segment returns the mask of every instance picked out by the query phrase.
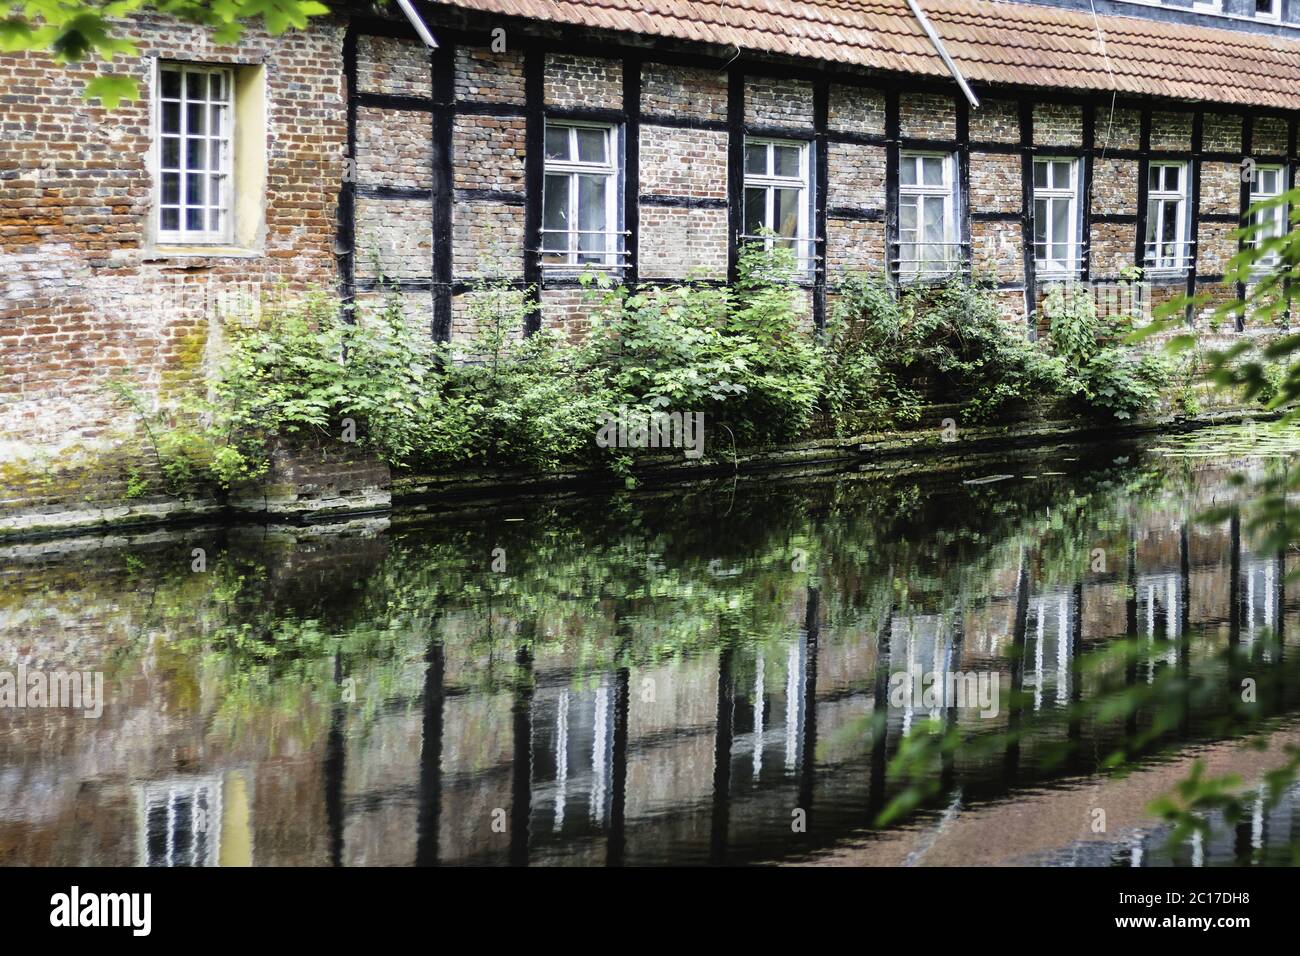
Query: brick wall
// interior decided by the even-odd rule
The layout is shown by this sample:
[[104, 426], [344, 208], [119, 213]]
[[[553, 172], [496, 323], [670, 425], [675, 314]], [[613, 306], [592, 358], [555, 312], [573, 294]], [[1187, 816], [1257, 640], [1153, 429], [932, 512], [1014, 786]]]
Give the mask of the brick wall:
[[[155, 309], [148, 290], [167, 280], [198, 290], [233, 282], [284, 283], [288, 291], [335, 285], [335, 218], [346, 138], [340, 23], [329, 20], [273, 40], [252, 30], [238, 49], [196, 48], [191, 33], [154, 17], [139, 20], [145, 56], [264, 66], [267, 87], [265, 225], [254, 246], [241, 252], [178, 257], [149, 249], [149, 111], [144, 103], [127, 103], [112, 113], [80, 101], [80, 86], [97, 67], [56, 70], [39, 55], [0, 56], [0, 253], [0, 343], [6, 356], [0, 399], [9, 429], [0, 441], [0, 464], [40, 450], [42, 456], [5, 476], [30, 488], [83, 452], [132, 436], [133, 425], [105, 399], [101, 386], [113, 369], [130, 369], [156, 398], [198, 381], [210, 367], [221, 325], [210, 303]], [[522, 284], [530, 238], [525, 236], [527, 148], [525, 53], [456, 44], [452, 67], [455, 107], [451, 128], [451, 249], [435, 248], [433, 200], [415, 193], [383, 198], [379, 187], [430, 190], [435, 183], [430, 111], [367, 103], [356, 110], [356, 278], [430, 280], [437, 256], [449, 254], [454, 287], [450, 335], [460, 344], [475, 333], [469, 285], [480, 278]], [[725, 277], [728, 261], [728, 71], [651, 61], [640, 50], [640, 137], [625, 146], [639, 157], [640, 181], [620, 185], [638, 197], [638, 273], [648, 280]], [[889, 96], [840, 76], [827, 85], [826, 271], [830, 282], [849, 272], [886, 273], [886, 230], [893, 203], [885, 188]], [[1020, 102], [1004, 92], [968, 112], [970, 237], [973, 272], [998, 282], [1009, 320], [1024, 322], [1025, 273], [1021, 233], [1022, 141]], [[1133, 262], [1140, 217], [1141, 148], [1190, 157], [1194, 124], [1191, 109], [1152, 109], [1145, 144], [1143, 112], [1131, 104], [1097, 103], [1091, 209], [1090, 258], [1093, 279], [1115, 278]], [[1219, 274], [1235, 250], [1231, 218], [1240, 211], [1239, 153], [1246, 128], [1239, 114], [1205, 112], [1200, 184], [1197, 265], [1201, 274]], [[622, 110], [626, 76], [620, 59], [550, 51], [541, 57], [542, 100], [548, 110]], [[415, 39], [360, 36], [356, 49], [360, 91], [430, 99], [433, 87], [429, 52]], [[743, 123], [813, 139], [816, 98], [812, 81], [763, 75], [757, 66], [743, 85]], [[898, 135], [925, 148], [948, 149], [958, 135], [960, 102], [955, 91], [913, 90], [898, 89]], [[1046, 101], [1032, 103], [1033, 147], [1039, 154], [1078, 149], [1084, 143], [1084, 106]], [[575, 335], [585, 328], [589, 311], [578, 290], [552, 283], [541, 291], [541, 323]], [[1285, 154], [1291, 133], [1284, 118], [1256, 115], [1250, 122], [1252, 155]], [[432, 297], [428, 291], [402, 292], [413, 328], [432, 329]], [[149, 88], [147, 58], [129, 68]], [[804, 312], [812, 314], [811, 291], [803, 290]]]
[[900, 136], [907, 138], [953, 141], [956, 137], [956, 101], [954, 97], [928, 93], [904, 93], [900, 96], [899, 113]]
[[1035, 145], [1081, 147], [1083, 140], [1083, 111], [1081, 106], [1051, 103], [1035, 104], [1033, 111], [1033, 136]]
[[[120, 491], [120, 475], [139, 436], [134, 418], [114, 405], [102, 389], [110, 375], [127, 371], [152, 401], [202, 380], [219, 336], [219, 295], [233, 288], [267, 290], [281, 284], [288, 293], [335, 284], [335, 207], [342, 177], [346, 127], [340, 53], [344, 27], [326, 18], [310, 30], [271, 37], [251, 28], [236, 47], [220, 47], [160, 17], [135, 19], [140, 57], [115, 61], [112, 70], [135, 77], [144, 96], [112, 110], [80, 97], [86, 81], [107, 67], [93, 63], [64, 68], [36, 53], [0, 54], [0, 355], [0, 412], [6, 424], [0, 443], [0, 466], [10, 487], [40, 480], [52, 490], [43, 501], [67, 503]], [[181, 256], [150, 248], [149, 221], [152, 199], [150, 103], [154, 58], [262, 66], [265, 83], [265, 187], [261, 229], [249, 247], [236, 252]], [[412, 175], [409, 151], [419, 147], [400, 133], [404, 148], [385, 161], [397, 175]]]

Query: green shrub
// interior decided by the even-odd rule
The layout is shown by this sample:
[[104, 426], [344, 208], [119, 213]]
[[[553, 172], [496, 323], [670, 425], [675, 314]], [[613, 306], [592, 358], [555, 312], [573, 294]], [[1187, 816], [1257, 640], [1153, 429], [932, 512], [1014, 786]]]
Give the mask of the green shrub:
[[942, 285], [912, 287], [895, 296], [882, 282], [851, 277], [839, 286], [824, 345], [829, 354], [825, 364], [828, 376], [843, 375], [843, 381], [827, 381], [827, 411], [842, 422], [848, 409], [865, 409], [881, 427], [915, 423], [923, 401], [962, 403], [970, 421], [987, 421], [1059, 392], [1064, 372], [1060, 364], [1001, 319], [998, 302], [987, 287], [961, 278]]
[[805, 297], [795, 280], [791, 251], [754, 244], [742, 249], [738, 281], [730, 286], [694, 282], [628, 290], [601, 273], [584, 276], [592, 329], [575, 343], [552, 331], [524, 332], [537, 306], [532, 296], [506, 285], [481, 285], [467, 299], [475, 335], [456, 349], [427, 342], [427, 331], [407, 324], [396, 293], [373, 312], [354, 308], [348, 317], [331, 295], [315, 294], [227, 326], [227, 348], [207, 395], [170, 410], [152, 411], [128, 382], [116, 381], [113, 389], [140, 417], [170, 492], [206, 485], [227, 489], [263, 476], [276, 443], [354, 440], [397, 470], [435, 470], [466, 465], [544, 470], [571, 465], [602, 465], [625, 475], [637, 450], [597, 447], [596, 434], [611, 417], [659, 412], [702, 413], [715, 450], [775, 443], [808, 435], [818, 412], [835, 432], [914, 425], [925, 401], [961, 403], [970, 422], [993, 419], [1033, 403], [1070, 396], [1091, 411], [1125, 418], [1156, 403], [1169, 372], [1158, 356], [1136, 356], [1118, 349], [1119, 323], [1099, 321], [1089, 298], [1054, 290], [1048, 301], [1051, 352], [1002, 320], [996, 296], [985, 286], [963, 280], [894, 292], [882, 283], [854, 277], [841, 284], [825, 331], [815, 336], [796, 306]]
[[464, 361], [457, 361], [449, 347], [443, 347], [439, 375], [431, 385], [433, 398], [421, 423], [422, 451], [409, 465], [432, 468], [463, 463], [546, 469], [569, 463], [599, 460], [593, 440], [601, 415], [615, 408], [612, 392], [600, 379], [591, 377], [585, 352], [567, 343], [555, 331], [539, 331], [525, 338], [526, 320], [537, 307], [523, 294], [504, 285], [484, 285], [470, 295], [470, 318], [476, 330]]
[[1166, 357], [1156, 353], [1136, 353], [1118, 346], [1133, 324], [1129, 317], [1099, 317], [1094, 300], [1085, 287], [1059, 285], [1052, 288], [1044, 301], [1043, 312], [1049, 323], [1049, 338], [1055, 353], [1064, 360], [1067, 371], [1066, 390], [1086, 414], [1123, 420], [1156, 407], [1172, 380], [1173, 371]]
[[864, 428], [880, 429], [910, 425], [919, 420], [923, 399], [920, 390], [899, 380], [896, 363], [888, 358], [899, 354], [902, 347], [900, 331], [902, 326], [899, 303], [884, 282], [853, 275], [840, 283], [822, 335], [822, 408], [837, 435], [845, 435]]
[[644, 288], [631, 292], [601, 276], [586, 276], [594, 316], [592, 332], [583, 349], [592, 380], [604, 382], [615, 403], [640, 412], [654, 408], [703, 413], [710, 432], [729, 431], [739, 445], [791, 440], [807, 431], [819, 399], [819, 350], [794, 307], [799, 292], [793, 277], [793, 257], [789, 250], [752, 244], [741, 251], [738, 281], [733, 288], [691, 283], [665, 288]]

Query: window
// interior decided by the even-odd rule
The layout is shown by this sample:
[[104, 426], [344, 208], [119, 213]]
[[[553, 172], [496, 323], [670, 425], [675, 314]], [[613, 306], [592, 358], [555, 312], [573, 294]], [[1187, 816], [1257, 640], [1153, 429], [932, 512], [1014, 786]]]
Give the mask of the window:
[[1188, 164], [1184, 162], [1154, 163], [1149, 164], [1147, 220], [1145, 242], [1145, 267], [1156, 271], [1185, 270], [1190, 259], [1187, 225]]
[[[1257, 246], [1268, 239], [1285, 235], [1288, 221], [1287, 204], [1279, 202], [1254, 212], [1250, 221], [1256, 228], [1252, 235], [1252, 240]], [[1252, 205], [1270, 200], [1274, 200], [1285, 192], [1285, 169], [1280, 166], [1257, 166], [1254, 171], [1254, 178], [1251, 185], [1250, 201]], [[1263, 262], [1267, 265], [1275, 264], [1278, 258], [1275, 251], [1265, 256]]]
[[575, 270], [588, 266], [614, 268], [622, 265], [623, 245], [618, 216], [618, 130], [612, 125], [547, 122], [545, 133], [545, 169], [543, 195], [542, 265], [553, 270]]
[[218, 863], [221, 838], [222, 792], [220, 780], [215, 776], [144, 785], [140, 793], [140, 811], [142, 819], [140, 838], [141, 865], [170, 867], [183, 866], [214, 866]]
[[1280, 20], [1280, 6], [1281, 0], [1254, 0], [1255, 17], [1259, 19], [1266, 20], [1276, 21]]
[[746, 138], [745, 148], [744, 205], [743, 239], [754, 241], [761, 240], [770, 248], [774, 245], [794, 250], [797, 268], [807, 271], [812, 265], [812, 245], [809, 235], [809, 212], [811, 191], [809, 187], [809, 144], [805, 142]]
[[900, 157], [899, 190], [899, 248], [897, 263], [900, 276], [915, 278], [944, 275], [954, 270], [960, 260], [955, 224], [955, 207], [954, 164], [952, 155], [903, 152]]
[[1038, 270], [1045, 274], [1074, 272], [1078, 265], [1078, 208], [1077, 159], [1035, 159], [1033, 166], [1034, 188], [1034, 254]]
[[231, 68], [164, 63], [159, 65], [156, 111], [156, 233], [159, 242], [172, 244], [225, 243], [232, 241], [233, 185], [232, 181], [234, 76]]

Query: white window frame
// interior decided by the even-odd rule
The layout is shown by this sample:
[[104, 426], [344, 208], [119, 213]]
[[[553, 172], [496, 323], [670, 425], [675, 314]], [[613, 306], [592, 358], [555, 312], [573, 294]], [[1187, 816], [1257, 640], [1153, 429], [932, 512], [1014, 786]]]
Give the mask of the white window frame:
[[[588, 268], [611, 270], [623, 267], [626, 246], [620, 227], [623, 161], [621, 127], [615, 124], [557, 119], [546, 119], [545, 130], [568, 129], [571, 159], [563, 160], [544, 157], [542, 223], [538, 246], [542, 268], [548, 272], [580, 272]], [[606, 178], [603, 241], [600, 249], [584, 250], [580, 248], [581, 236], [587, 233], [577, 227], [580, 222], [578, 179], [583, 176], [602, 176]], [[568, 230], [553, 231], [547, 228], [545, 220], [545, 191], [547, 179], [554, 176], [568, 176]], [[578, 160], [577, 130], [601, 130], [605, 136], [605, 163], [582, 162]], [[552, 250], [547, 248], [548, 235], [567, 236], [562, 248]], [[542, 143], [545, 150], [546, 132]]]
[[[741, 214], [743, 231], [747, 206], [744, 190], [763, 189], [765, 193], [764, 229], [775, 233], [775, 189], [798, 190], [796, 235], [792, 238], [742, 232], [741, 239], [747, 242], [763, 242], [765, 248], [770, 249], [779, 244], [793, 244], [797, 271], [811, 272], [814, 261], [813, 241], [810, 237], [810, 210], [812, 205], [811, 168], [811, 142], [801, 140], [746, 136], [744, 140], [742, 205]], [[796, 148], [799, 153], [799, 171], [797, 176], [780, 176], [775, 173], [775, 150], [777, 146]], [[751, 146], [764, 146], [766, 151], [766, 173], [749, 172], [748, 157]]]
[[[1079, 194], [1079, 162], [1077, 157], [1033, 157], [1033, 196], [1035, 220], [1034, 255], [1036, 272], [1044, 276], [1069, 276], [1077, 273], [1080, 262], [1079, 248], [1081, 228]], [[1061, 243], [1061, 239], [1053, 235], [1051, 209], [1052, 204], [1062, 200], [1068, 201], [1068, 234], [1065, 240], [1066, 248], [1066, 260], [1058, 260], [1049, 256], [1049, 250]], [[1046, 165], [1050, 175], [1053, 163], [1066, 163], [1069, 167], [1069, 187], [1038, 187], [1037, 182], [1037, 168], [1040, 163]], [[1037, 240], [1037, 206], [1040, 199], [1048, 202], [1048, 214], [1044, 222], [1044, 242], [1040, 245]]]
[[[1278, 164], [1255, 166], [1253, 179], [1250, 185], [1250, 206], [1262, 201], [1279, 198], [1287, 192], [1287, 166]], [[1280, 203], [1269, 208], [1256, 211], [1251, 217], [1252, 225], [1261, 225], [1272, 220], [1273, 230], [1269, 232], [1257, 231], [1252, 234], [1252, 244], [1257, 247], [1270, 238], [1286, 235], [1289, 227], [1288, 204]], [[1261, 173], [1275, 173], [1275, 189], [1266, 192], [1259, 188], [1263, 178]], [[1266, 267], [1276, 265], [1278, 258], [1277, 253], [1270, 253], [1259, 263]]]
[[[1188, 216], [1191, 166], [1188, 160], [1162, 160], [1149, 162], [1145, 171], [1148, 187], [1147, 197], [1146, 224], [1147, 235], [1143, 237], [1144, 259], [1142, 265], [1147, 271], [1158, 273], [1178, 273], [1187, 271], [1192, 255], [1189, 239]], [[1164, 202], [1177, 201], [1174, 246], [1177, 251], [1173, 257], [1161, 255], [1163, 228], [1165, 220]], [[1179, 168], [1179, 189], [1175, 191], [1163, 188], [1165, 178], [1163, 171], [1158, 178], [1162, 188], [1153, 190], [1150, 186], [1151, 171], [1158, 168], [1162, 170], [1172, 167]], [[1151, 215], [1154, 202], [1156, 215]]]
[[1218, 14], [1222, 12], [1222, 0], [1194, 0], [1192, 7], [1193, 12]]
[[[152, 137], [150, 162], [154, 180], [153, 201], [153, 232], [158, 245], [228, 245], [233, 241], [234, 229], [235, 189], [233, 163], [236, 138], [234, 100], [235, 70], [229, 66], [162, 60], [155, 60]], [[188, 75], [204, 75], [204, 132], [202, 138], [206, 157], [214, 141], [219, 144], [218, 168], [195, 174], [188, 172]], [[164, 133], [163, 124], [164, 103], [178, 102], [180, 125], [177, 133]], [[180, 72], [180, 100], [163, 97], [163, 71]], [[203, 175], [202, 193], [204, 201], [202, 205], [187, 203], [187, 175]], [[179, 176], [177, 203], [164, 203], [164, 172], [173, 172]], [[179, 145], [176, 167], [164, 167], [164, 138], [177, 138]], [[213, 74], [223, 76], [224, 103], [210, 98], [210, 78]], [[186, 229], [187, 210], [201, 208], [204, 228], [200, 230]], [[177, 209], [177, 229], [163, 228], [163, 210], [165, 206]], [[212, 109], [215, 105], [222, 116], [222, 133], [215, 137], [210, 133]], [[210, 176], [219, 177], [219, 194], [217, 204], [212, 204]], [[214, 230], [210, 224], [210, 216], [213, 209], [219, 210], [221, 226]]]
[[[953, 153], [915, 150], [902, 150], [900, 154], [900, 169], [898, 190], [899, 232], [896, 263], [898, 276], [904, 280], [920, 280], [945, 277], [958, 272], [962, 260], [960, 238], [957, 231], [956, 158]], [[917, 201], [916, 239], [910, 243], [902, 237], [902, 204], [906, 197], [942, 197], [944, 201], [944, 225], [942, 245], [947, 256], [936, 268], [924, 267], [917, 254], [912, 257], [918, 261], [904, 262], [903, 251], [909, 244], [916, 250], [925, 245], [934, 245], [921, 240], [925, 230], [924, 211], [926, 203]], [[922, 165], [920, 160], [937, 158], [942, 160], [943, 183], [938, 185], [923, 185]], [[903, 183], [902, 167], [909, 162], [915, 165], [915, 183], [910, 185]]]
[[1266, 13], [1258, 11], [1258, 4], [1259, 0], [1255, 0], [1256, 8], [1252, 14], [1255, 19], [1266, 22], [1281, 22], [1281, 14], [1282, 0], [1267, 0], [1271, 5], [1270, 11]]
[[[213, 867], [219, 864], [222, 833], [223, 792], [221, 777], [214, 775], [143, 784], [137, 790], [138, 820], [138, 856], [141, 866], [178, 866]], [[150, 856], [150, 817], [153, 810], [162, 810], [164, 827], [162, 855], [156, 859]], [[180, 829], [187, 831], [190, 842], [187, 850], [183, 854], [175, 843]], [[188, 816], [178, 812], [182, 799], [188, 803]]]

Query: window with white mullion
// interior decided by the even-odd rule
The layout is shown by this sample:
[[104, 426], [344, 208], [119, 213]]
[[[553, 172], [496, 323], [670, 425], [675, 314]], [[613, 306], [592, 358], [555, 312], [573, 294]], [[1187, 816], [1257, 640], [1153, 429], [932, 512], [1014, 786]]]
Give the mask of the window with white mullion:
[[142, 865], [171, 867], [186, 866], [212, 866], [218, 862], [221, 833], [221, 786], [219, 780], [209, 777], [165, 783], [146, 784], [142, 789], [140, 807], [141, 814], [140, 857]]
[[609, 125], [577, 124], [547, 122], [545, 137], [545, 164], [543, 189], [542, 264], [549, 267], [618, 266], [623, 245], [618, 228], [617, 130]]
[[801, 141], [746, 138], [745, 146], [743, 240], [763, 242], [767, 248], [779, 247], [792, 249], [799, 269], [808, 270], [814, 260], [810, 230], [809, 143]]
[[1280, 14], [1281, 0], [1255, 0], [1255, 5], [1254, 12], [1257, 19], [1272, 21], [1280, 21]]
[[1078, 211], [1077, 159], [1042, 158], [1034, 160], [1034, 252], [1037, 270], [1045, 275], [1071, 273], [1077, 269], [1079, 258], [1077, 250], [1079, 229]]
[[228, 68], [172, 63], [158, 64], [156, 115], [157, 209], [157, 232], [160, 243], [230, 242], [231, 235], [231, 187], [233, 74]]
[[[1270, 205], [1254, 211], [1250, 219], [1254, 227], [1251, 237], [1252, 244], [1258, 246], [1269, 240], [1286, 234], [1288, 225], [1288, 211], [1286, 202], [1275, 202], [1285, 191], [1286, 168], [1280, 166], [1257, 166], [1254, 170], [1254, 177], [1251, 183], [1250, 201], [1252, 206], [1274, 200]], [[1277, 263], [1278, 257], [1276, 250], [1265, 254], [1261, 263], [1269, 267]]]
[[939, 275], [952, 271], [960, 260], [958, 243], [956, 239], [953, 158], [950, 154], [937, 154], [904, 152], [900, 155], [898, 272], [902, 277], [919, 277]]
[[1186, 269], [1190, 260], [1187, 215], [1187, 205], [1189, 164], [1185, 162], [1157, 163], [1149, 164], [1147, 219], [1145, 242], [1145, 264], [1147, 268], [1160, 271], [1178, 271]]

